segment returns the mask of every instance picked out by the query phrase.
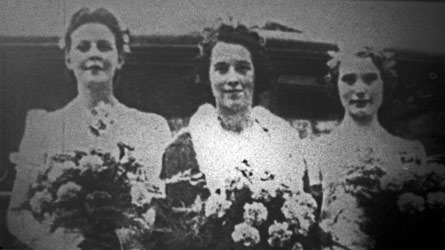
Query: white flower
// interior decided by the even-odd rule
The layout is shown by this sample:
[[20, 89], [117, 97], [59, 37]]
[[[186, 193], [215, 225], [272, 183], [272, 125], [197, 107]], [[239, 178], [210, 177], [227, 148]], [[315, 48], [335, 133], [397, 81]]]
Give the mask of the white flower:
[[412, 193], [405, 193], [401, 195], [400, 195], [397, 203], [399, 208], [402, 212], [406, 212], [410, 213], [421, 212], [425, 209], [425, 201], [423, 197], [416, 195]]
[[86, 169], [91, 169], [94, 171], [99, 171], [101, 168], [103, 164], [103, 161], [101, 157], [97, 155], [87, 155], [82, 157], [79, 163], [79, 165]]
[[257, 202], [250, 203], [252, 204], [246, 203], [244, 206], [244, 212], [243, 217], [246, 223], [248, 223], [252, 225], [259, 225], [266, 220], [268, 215], [268, 211], [266, 207], [261, 203]]
[[45, 190], [37, 192], [34, 195], [31, 199], [29, 203], [30, 203], [31, 209], [33, 212], [39, 214], [43, 212], [42, 210], [42, 206], [44, 202], [48, 203], [52, 201], [53, 200], [51, 194], [45, 188]]
[[[221, 188], [231, 191], [236, 190], [240, 190], [246, 187], [250, 186], [250, 184], [248, 180], [246, 178], [237, 176], [238, 177], [226, 178], [224, 182], [224, 186]], [[218, 186], [212, 185], [213, 187], [209, 190], [216, 190], [222, 187]]]
[[270, 236], [268, 240], [269, 245], [273, 247], [283, 247], [290, 239], [292, 235], [292, 231], [288, 230], [289, 224], [286, 222], [280, 223], [274, 220], [274, 224], [270, 225], [268, 231]]
[[255, 182], [250, 188], [252, 192], [252, 197], [255, 201], [256, 200], [270, 201], [271, 198], [275, 198], [277, 194], [277, 191], [282, 189], [281, 185], [278, 181], [272, 180], [256, 180]]
[[338, 125], [338, 121], [318, 121], [315, 126], [318, 131], [323, 132], [329, 132]]
[[292, 248], [291, 250], [304, 250], [304, 248], [302, 244], [298, 242], [295, 242], [295, 243]]
[[81, 190], [81, 186], [71, 181], [60, 186], [57, 192], [57, 200], [59, 201], [68, 199], [76, 195]]
[[152, 199], [155, 195], [151, 192], [150, 192], [145, 183], [141, 182], [132, 182], [131, 189], [130, 193], [132, 198], [132, 204], [133, 204], [137, 206], [142, 206], [151, 202]]
[[231, 236], [235, 243], [236, 242], [242, 242], [244, 246], [248, 247], [252, 247], [259, 243], [260, 241], [260, 235], [258, 230], [254, 227], [244, 222], [239, 224], [238, 224], [234, 227], [234, 231]]
[[53, 161], [52, 163], [51, 161], [50, 169], [47, 174], [48, 180], [51, 182], [53, 182], [57, 180], [66, 170], [71, 169], [77, 168], [77, 167], [74, 162], [69, 161], [59, 162]]
[[154, 208], [150, 208], [143, 214], [142, 215], [145, 221], [146, 228], [150, 228], [154, 225], [156, 216], [156, 210]]
[[427, 202], [431, 208], [432, 207], [445, 208], [445, 192], [432, 192], [434, 193], [429, 193], [427, 196]]
[[285, 196], [285, 201], [281, 209], [282, 212], [286, 219], [292, 224], [297, 225], [297, 233], [304, 235], [307, 235], [309, 228], [315, 221], [315, 212], [317, 205], [315, 201], [310, 194], [301, 192], [296, 194]]
[[227, 210], [231, 207], [232, 203], [232, 202], [226, 199], [225, 191], [220, 194], [214, 193], [209, 197], [205, 203], [205, 217], [209, 217], [216, 214], [218, 218], [220, 218], [224, 216]]

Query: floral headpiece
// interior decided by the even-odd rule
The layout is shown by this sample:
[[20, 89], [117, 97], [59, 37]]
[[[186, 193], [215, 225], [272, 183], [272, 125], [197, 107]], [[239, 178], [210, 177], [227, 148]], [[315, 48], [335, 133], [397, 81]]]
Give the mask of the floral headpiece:
[[329, 51], [327, 52], [332, 59], [327, 62], [328, 68], [332, 69], [338, 66], [343, 61], [347, 61], [357, 57], [362, 58], [372, 58], [376, 63], [380, 63], [385, 71], [385, 73], [389, 73], [397, 78], [397, 73], [395, 72], [394, 67], [396, 63], [394, 59], [394, 53], [389, 51], [380, 50], [376, 50], [370, 47], [365, 47], [357, 52], [353, 53], [342, 51]]
[[216, 42], [218, 38], [221, 34], [228, 33], [237, 33], [242, 34], [253, 41], [258, 42], [259, 46], [264, 46], [266, 42], [265, 38], [259, 35], [252, 27], [248, 27], [243, 24], [238, 20], [230, 16], [226, 18], [221, 18], [223, 17], [218, 18], [215, 24], [210, 27], [204, 28], [202, 33], [203, 39], [199, 47], [201, 51], [201, 55], [203, 52], [204, 46], [211, 43]]
[[[344, 49], [339, 51], [329, 51], [327, 52], [331, 58], [327, 63], [327, 67], [328, 66], [332, 72], [338, 72], [338, 68], [342, 62], [353, 60], [357, 58], [371, 58], [376, 67], [380, 69], [384, 75], [381, 76], [390, 84], [391, 88], [395, 88], [396, 84], [395, 80], [398, 77], [394, 67], [396, 63], [393, 52], [382, 50], [377, 50], [370, 47], [364, 47], [364, 48], [357, 50]], [[327, 77], [329, 80], [332, 75]]]

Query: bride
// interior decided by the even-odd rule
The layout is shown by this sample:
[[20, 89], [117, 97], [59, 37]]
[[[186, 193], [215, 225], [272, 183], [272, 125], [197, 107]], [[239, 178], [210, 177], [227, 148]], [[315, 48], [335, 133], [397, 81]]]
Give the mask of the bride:
[[154, 181], [158, 178], [161, 165], [161, 157], [163, 150], [171, 138], [171, 134], [166, 120], [157, 114], [144, 113], [120, 103], [113, 94], [113, 85], [125, 61], [125, 41], [117, 18], [108, 10], [101, 8], [92, 11], [87, 8], [82, 8], [73, 15], [64, 38], [65, 63], [77, 85], [78, 95], [70, 103], [61, 109], [53, 112], [49, 112], [42, 110], [32, 110], [28, 112], [24, 135], [18, 152], [11, 155], [11, 159], [16, 165], [17, 173], [8, 212], [8, 228], [13, 235], [33, 249], [77, 249], [77, 244], [82, 240], [81, 236], [73, 232], [65, 232], [58, 230], [54, 233], [49, 233], [49, 225], [47, 221], [38, 222], [29, 211], [16, 209], [27, 200], [27, 193], [30, 185], [35, 179], [38, 173], [44, 170], [46, 160], [52, 155], [68, 151], [96, 148], [108, 151], [116, 149], [117, 142], [122, 142], [135, 148], [135, 155], [147, 168], [147, 172]]

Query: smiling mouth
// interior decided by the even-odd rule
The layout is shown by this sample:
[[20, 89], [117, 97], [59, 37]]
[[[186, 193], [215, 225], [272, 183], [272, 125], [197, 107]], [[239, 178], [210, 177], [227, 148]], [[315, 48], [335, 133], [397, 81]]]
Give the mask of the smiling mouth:
[[89, 66], [91, 67], [87, 67], [86, 70], [97, 71], [103, 70], [103, 68], [99, 66]]
[[84, 70], [89, 71], [87, 70], [96, 71], [103, 70], [104, 68], [102, 63], [94, 62], [88, 61], [90, 62], [85, 63], [83, 67]]

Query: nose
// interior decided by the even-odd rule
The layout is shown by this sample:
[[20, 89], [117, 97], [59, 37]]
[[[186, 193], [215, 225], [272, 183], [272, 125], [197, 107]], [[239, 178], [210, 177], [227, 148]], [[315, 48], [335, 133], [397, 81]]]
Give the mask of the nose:
[[100, 59], [102, 57], [102, 53], [98, 48], [96, 43], [92, 43], [92, 44], [89, 51], [88, 50], [88, 55], [90, 59]]
[[231, 68], [230, 66], [229, 72], [227, 74], [227, 81], [226, 81], [228, 85], [232, 88], [237, 87], [240, 83], [239, 75], [237, 73], [232, 66]]
[[359, 80], [355, 85], [355, 91], [354, 91], [357, 97], [362, 98], [364, 98], [366, 95], [368, 87], [362, 80]]
[[359, 92], [356, 92], [356, 96], [359, 98], [364, 98], [365, 96], [365, 92], [363, 91]]

